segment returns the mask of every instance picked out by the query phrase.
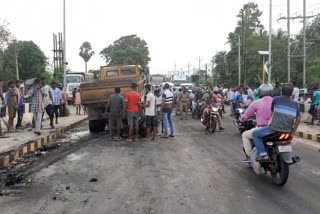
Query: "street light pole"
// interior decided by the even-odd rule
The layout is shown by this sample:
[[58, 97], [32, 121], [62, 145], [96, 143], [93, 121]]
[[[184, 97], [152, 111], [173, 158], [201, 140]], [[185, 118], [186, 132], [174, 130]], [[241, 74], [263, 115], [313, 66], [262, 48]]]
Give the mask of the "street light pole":
[[64, 74], [63, 83], [64, 89], [66, 92], [66, 12], [65, 14], [66, 10], [65, 0], [63, 0], [63, 68]]
[[242, 85], [241, 84], [241, 49], [240, 34], [238, 37], [238, 86]]
[[272, 43], [271, 45], [272, 39], [272, 0], [270, 0], [270, 4], [269, 21], [269, 45], [268, 62], [268, 83], [271, 84], [271, 76], [272, 60], [272, 52], [271, 54], [272, 47]]

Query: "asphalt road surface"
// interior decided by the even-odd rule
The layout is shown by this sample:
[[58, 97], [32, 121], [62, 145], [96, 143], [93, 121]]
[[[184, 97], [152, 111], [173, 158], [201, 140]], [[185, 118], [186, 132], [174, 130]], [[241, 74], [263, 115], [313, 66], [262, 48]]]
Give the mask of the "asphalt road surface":
[[244, 158], [242, 151], [242, 145], [240, 135], [230, 119], [223, 119], [223, 124], [226, 130], [222, 132], [209, 133], [200, 125], [200, 121], [191, 118], [187, 120], [175, 120], [176, 130], [176, 137], [168, 139], [159, 139], [155, 141], [141, 141], [132, 143], [120, 142], [107, 142], [107, 135], [101, 135], [93, 137], [83, 147], [28, 177], [31, 182], [28, 188], [21, 189], [19, 194], [0, 197], [0, 213], [49, 213], [55, 214], [60, 213], [71, 214], [75, 213], [106, 214], [118, 213], [123, 214], [147, 214], [151, 213], [178, 214], [237, 213], [320, 213], [320, 154], [318, 147], [298, 140], [294, 147], [295, 153], [301, 157], [302, 161], [290, 167], [290, 173], [288, 183], [283, 187], [279, 187], [273, 184], [270, 176], [263, 175], [258, 176], [245, 164], [240, 161]]

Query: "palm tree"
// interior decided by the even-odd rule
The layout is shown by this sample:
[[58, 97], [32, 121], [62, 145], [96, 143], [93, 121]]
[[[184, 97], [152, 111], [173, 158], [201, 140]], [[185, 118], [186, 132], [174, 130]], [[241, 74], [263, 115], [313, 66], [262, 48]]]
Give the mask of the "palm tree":
[[95, 54], [93, 50], [92, 49], [91, 44], [88, 42], [83, 42], [82, 46], [80, 48], [79, 56], [82, 57], [85, 63], [85, 72], [87, 72], [87, 63], [94, 54]]

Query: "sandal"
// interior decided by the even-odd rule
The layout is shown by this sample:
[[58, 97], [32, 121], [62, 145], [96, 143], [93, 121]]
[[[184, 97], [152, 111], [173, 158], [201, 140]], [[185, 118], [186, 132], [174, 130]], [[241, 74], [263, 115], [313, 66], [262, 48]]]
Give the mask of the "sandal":
[[265, 156], [260, 156], [255, 160], [259, 162], [260, 161], [266, 161], [270, 160], [270, 157], [267, 155], [263, 155]]

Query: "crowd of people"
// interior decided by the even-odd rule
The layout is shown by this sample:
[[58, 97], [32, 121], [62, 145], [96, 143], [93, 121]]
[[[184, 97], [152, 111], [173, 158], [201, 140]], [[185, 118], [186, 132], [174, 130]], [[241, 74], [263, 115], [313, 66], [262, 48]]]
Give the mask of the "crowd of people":
[[[55, 129], [55, 124], [59, 124], [59, 116], [66, 116], [69, 114], [66, 106], [67, 104], [67, 95], [55, 81], [50, 84], [45, 80], [41, 81], [35, 78], [29, 90], [21, 90], [21, 81], [9, 81], [7, 84], [7, 89], [5, 93], [3, 91], [3, 84], [0, 82], [0, 97], [1, 101], [0, 124], [0, 137], [4, 138], [9, 136], [4, 135], [1, 125], [1, 120], [7, 127], [7, 133], [15, 132], [19, 129], [23, 129], [22, 124], [25, 108], [24, 100], [28, 100], [30, 104], [30, 113], [31, 111], [33, 116], [32, 123], [35, 135], [41, 135], [42, 123], [45, 113], [47, 114], [50, 121], [50, 128]], [[77, 114], [80, 114], [81, 104], [80, 93], [78, 90], [75, 94], [75, 98], [74, 103], [77, 108]], [[7, 122], [4, 118], [7, 108], [8, 120]], [[13, 125], [16, 118], [16, 126]], [[22, 92], [27, 91], [25, 96]], [[1, 116], [1, 111], [2, 113], [2, 119]]]

